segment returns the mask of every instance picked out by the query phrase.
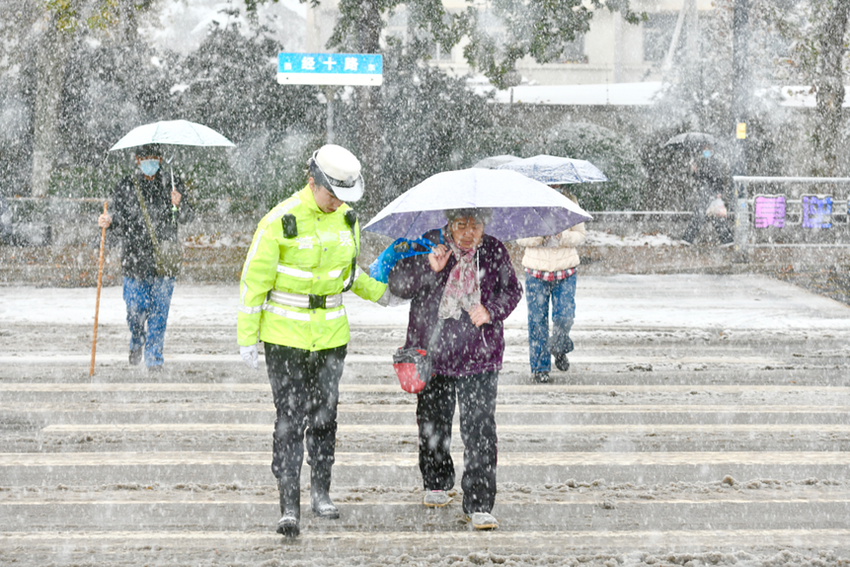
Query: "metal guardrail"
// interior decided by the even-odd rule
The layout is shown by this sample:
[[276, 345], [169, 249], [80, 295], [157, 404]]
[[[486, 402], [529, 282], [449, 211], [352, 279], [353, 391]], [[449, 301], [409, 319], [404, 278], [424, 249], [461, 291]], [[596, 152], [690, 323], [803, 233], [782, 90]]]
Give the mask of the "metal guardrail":
[[[735, 250], [740, 261], [746, 261], [752, 244], [750, 232], [752, 223], [751, 214], [751, 207], [754, 203], [747, 192], [752, 185], [841, 185], [850, 184], [850, 178], [846, 177], [778, 177], [756, 176], [733, 176], [732, 180], [733, 188], [733, 200], [735, 205], [733, 209], [734, 225]], [[837, 200], [832, 203], [845, 203], [843, 214], [848, 217], [848, 198]], [[839, 247], [848, 247], [850, 243], [834, 243], [830, 246]], [[802, 200], [786, 200], [786, 203], [802, 203]], [[806, 244], [800, 244], [797, 246], [809, 246]]]

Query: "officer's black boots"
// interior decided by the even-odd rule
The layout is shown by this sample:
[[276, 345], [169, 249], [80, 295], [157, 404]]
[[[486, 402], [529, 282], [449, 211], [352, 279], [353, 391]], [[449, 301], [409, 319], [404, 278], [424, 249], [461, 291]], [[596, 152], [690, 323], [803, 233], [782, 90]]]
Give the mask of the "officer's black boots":
[[278, 523], [277, 532], [287, 537], [294, 537], [299, 535], [300, 507], [300, 479], [296, 476], [291, 477], [287, 476], [281, 476], [278, 481], [280, 494], [280, 505], [282, 516]]
[[313, 512], [321, 518], [334, 519], [339, 518], [339, 510], [332, 502], [329, 495], [329, 491], [331, 480], [331, 472], [329, 467], [326, 469], [315, 466], [311, 468], [311, 507]]

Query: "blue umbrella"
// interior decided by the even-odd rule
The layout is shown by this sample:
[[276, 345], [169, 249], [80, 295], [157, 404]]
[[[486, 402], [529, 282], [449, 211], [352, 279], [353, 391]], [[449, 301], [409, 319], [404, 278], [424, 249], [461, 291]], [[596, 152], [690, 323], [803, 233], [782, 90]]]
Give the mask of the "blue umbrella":
[[608, 181], [607, 177], [595, 166], [590, 161], [541, 154], [530, 158], [514, 160], [498, 166], [497, 169], [515, 171], [547, 185], [562, 184], [569, 184]]
[[428, 230], [445, 226], [447, 222], [443, 212], [448, 209], [475, 208], [492, 208], [493, 216], [484, 232], [504, 241], [533, 236], [545, 236], [557, 234], [576, 224], [590, 220], [591, 216], [578, 205], [563, 195], [544, 184], [516, 172], [474, 168], [437, 173], [399, 196], [371, 219], [363, 229], [394, 238], [417, 238]]

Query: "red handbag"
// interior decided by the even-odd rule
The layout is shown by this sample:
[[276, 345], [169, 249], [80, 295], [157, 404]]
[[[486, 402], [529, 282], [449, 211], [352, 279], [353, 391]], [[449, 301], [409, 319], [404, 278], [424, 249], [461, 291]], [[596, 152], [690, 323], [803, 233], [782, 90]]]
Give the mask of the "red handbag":
[[393, 368], [397, 375], [402, 389], [406, 392], [411, 393], [419, 393], [426, 385], [432, 374], [431, 362], [425, 350], [410, 348], [399, 348], [397, 352], [393, 355]]

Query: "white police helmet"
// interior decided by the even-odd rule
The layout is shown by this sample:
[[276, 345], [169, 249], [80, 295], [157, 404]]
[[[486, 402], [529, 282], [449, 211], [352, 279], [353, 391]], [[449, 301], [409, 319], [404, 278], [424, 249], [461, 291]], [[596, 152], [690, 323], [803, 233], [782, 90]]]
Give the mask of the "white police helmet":
[[310, 168], [310, 173], [318, 184], [323, 186], [341, 200], [345, 202], [355, 202], [363, 196], [364, 184], [361, 172], [361, 165], [358, 159], [348, 150], [338, 145], [328, 144], [318, 149], [308, 161]]

